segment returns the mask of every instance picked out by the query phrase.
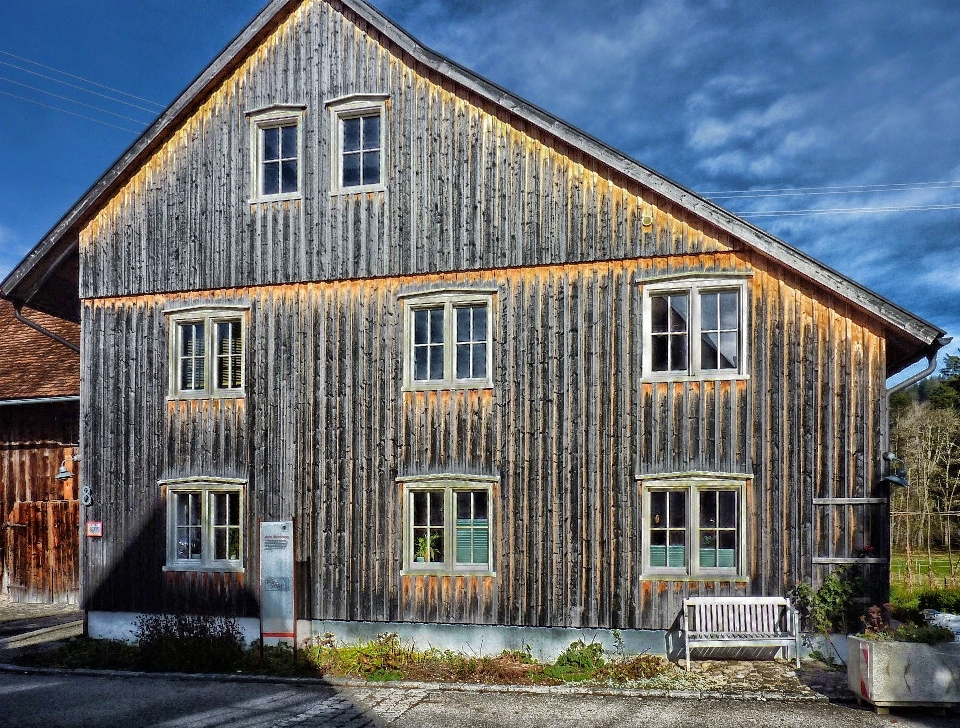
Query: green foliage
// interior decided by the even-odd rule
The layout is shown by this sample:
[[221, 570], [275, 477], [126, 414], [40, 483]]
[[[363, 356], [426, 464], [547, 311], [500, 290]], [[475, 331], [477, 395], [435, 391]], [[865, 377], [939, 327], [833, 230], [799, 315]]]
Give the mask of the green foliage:
[[[875, 605], [868, 610], [868, 614], [861, 618], [865, 628], [858, 636], [867, 639], [882, 641], [895, 641], [917, 643], [936, 644], [953, 641], [955, 637], [954, 633], [946, 628], [927, 624], [921, 619], [918, 623], [910, 622], [904, 623], [894, 627], [889, 624], [889, 615], [884, 615], [883, 610]], [[893, 605], [884, 605], [889, 608]]]
[[857, 623], [858, 612], [854, 600], [865, 592], [866, 584], [859, 571], [851, 565], [843, 565], [834, 570], [816, 591], [808, 584], [797, 584], [793, 593], [793, 599], [807, 630], [825, 635], [831, 632], [848, 633], [853, 625]]
[[142, 615], [138, 618], [135, 633], [139, 647], [139, 666], [146, 671], [201, 672], [231, 672], [241, 667], [244, 655], [244, 640], [235, 619], [221, 617], [176, 615]]
[[951, 410], [960, 408], [960, 394], [954, 387], [947, 383], [940, 381], [934, 383], [930, 388], [928, 392], [927, 398], [931, 406], [935, 409]]
[[581, 640], [577, 640], [569, 645], [567, 649], [558, 657], [554, 665], [545, 667], [544, 674], [566, 682], [590, 679], [596, 670], [604, 666], [605, 662], [603, 658], [603, 646], [596, 642], [586, 643]]
[[920, 591], [917, 596], [918, 606], [919, 609], [933, 609], [937, 611], [960, 614], [960, 588], [947, 588], [943, 589], [925, 589]]

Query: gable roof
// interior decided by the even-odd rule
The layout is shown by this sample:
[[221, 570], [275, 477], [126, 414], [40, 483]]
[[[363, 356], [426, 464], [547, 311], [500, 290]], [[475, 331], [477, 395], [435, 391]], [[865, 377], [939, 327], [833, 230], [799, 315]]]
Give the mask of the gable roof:
[[[0, 400], [23, 400], [75, 396], [79, 394], [80, 361], [78, 353], [70, 350], [43, 334], [18, 321], [14, 314], [14, 306], [10, 301], [0, 300], [0, 339], [3, 343], [3, 362], [0, 366]], [[76, 324], [26, 308], [23, 315], [74, 344], [79, 342], [79, 328]]]
[[[945, 332], [757, 227], [580, 130], [424, 46], [363, 0], [338, 0], [342, 5], [416, 61], [569, 145], [690, 212], [881, 320], [886, 328], [888, 339], [888, 376], [939, 350]], [[6, 296], [60, 316], [79, 320], [77, 284], [78, 238], [81, 227], [98, 211], [100, 205], [165, 141], [232, 69], [304, 0], [272, 0], [255, 18], [178, 97], [83, 196], [2, 282], [0, 292]], [[59, 287], [45, 285], [52, 277], [60, 283]], [[74, 289], [62, 291], [72, 277]]]

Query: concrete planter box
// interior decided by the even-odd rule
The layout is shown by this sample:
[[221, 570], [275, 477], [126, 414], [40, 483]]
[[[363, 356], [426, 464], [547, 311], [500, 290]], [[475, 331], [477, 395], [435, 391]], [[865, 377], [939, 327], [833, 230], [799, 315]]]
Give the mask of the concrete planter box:
[[932, 706], [943, 707], [960, 703], [960, 642], [951, 642], [934, 645], [889, 641], [877, 641], [848, 636], [848, 686], [858, 697], [858, 701], [865, 700], [877, 707], [877, 712], [887, 712], [888, 707], [907, 706]]

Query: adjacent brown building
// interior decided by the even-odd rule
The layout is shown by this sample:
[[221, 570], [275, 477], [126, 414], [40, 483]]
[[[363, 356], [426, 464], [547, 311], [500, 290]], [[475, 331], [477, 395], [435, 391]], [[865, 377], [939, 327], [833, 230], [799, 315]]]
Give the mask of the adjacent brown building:
[[[13, 303], [0, 299], [0, 430], [0, 582], [3, 592], [19, 602], [77, 602], [79, 594], [78, 575], [78, 521], [79, 515], [75, 455], [79, 437], [79, 354], [16, 318]], [[77, 346], [80, 338], [78, 324], [25, 308], [21, 315]], [[72, 474], [70, 478], [56, 478], [61, 465]]]
[[[654, 629], [670, 627], [686, 594], [787, 594], [798, 582], [817, 583], [838, 564], [859, 563], [883, 586], [888, 552], [884, 466], [887, 378], [938, 350], [943, 332], [768, 234], [426, 48], [360, 0], [275, 0], [194, 82], [3, 283], [3, 293], [22, 302], [44, 297], [44, 280], [78, 271], [82, 331], [81, 482], [92, 494], [83, 519], [103, 522], [103, 536], [83, 539], [83, 600], [93, 623], [119, 613], [202, 611], [257, 616], [258, 521], [296, 517], [300, 618], [316, 621]], [[47, 299], [43, 310], [71, 318], [68, 304]]]

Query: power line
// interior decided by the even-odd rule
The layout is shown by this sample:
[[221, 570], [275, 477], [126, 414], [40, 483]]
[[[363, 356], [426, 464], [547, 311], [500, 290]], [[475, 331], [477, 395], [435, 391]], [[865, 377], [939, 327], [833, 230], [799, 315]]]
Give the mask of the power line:
[[58, 111], [95, 122], [110, 127], [126, 131], [135, 134], [140, 134], [140, 131], [130, 129], [105, 122], [98, 119], [80, 114], [67, 110], [13, 94], [0, 90], [1, 94], [40, 106]]
[[826, 188], [822, 191], [787, 191], [750, 193], [752, 192], [718, 194], [704, 193], [712, 199], [753, 199], [777, 197], [842, 195], [883, 193], [954, 189], [960, 187], [960, 182], [953, 183], [939, 183], [933, 184], [891, 187], [874, 189], [868, 189], [830, 190]]
[[152, 105], [158, 107], [160, 111], [166, 108], [164, 105], [105, 85], [80, 76], [63, 71], [2, 50], [0, 50], [0, 54], [2, 54], [64, 75], [128, 97], [136, 99]]
[[157, 112], [151, 109], [103, 94], [82, 87], [62, 80], [58, 79], [0, 60], [0, 65], [4, 65], [17, 70], [65, 85], [69, 87], [107, 99], [113, 102], [123, 104], [155, 115]]
[[924, 211], [939, 210], [949, 210], [960, 209], [960, 203], [956, 204], [876, 207], [845, 208], [806, 209], [794, 210], [752, 211], [735, 212], [736, 215], [743, 217], [765, 217], [811, 215], [868, 213], [879, 212], [883, 213], [892, 212]]
[[960, 180], [950, 180], [948, 181], [938, 181], [907, 183], [895, 183], [852, 185], [818, 186], [808, 187], [774, 188], [747, 190], [726, 190], [702, 192], [706, 196], [717, 198], [723, 196], [743, 196], [748, 197], [760, 193], [780, 193], [797, 194], [816, 193], [821, 191], [856, 192], [879, 192], [916, 189], [945, 188], [960, 186]]
[[33, 86], [26, 84], [1, 76], [0, 81], [5, 81], [42, 93], [104, 113], [145, 126], [146, 123], [134, 118], [126, 116], [95, 106], [82, 102]]

